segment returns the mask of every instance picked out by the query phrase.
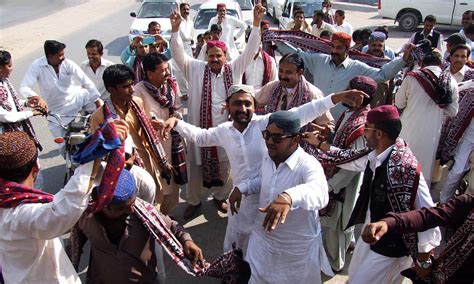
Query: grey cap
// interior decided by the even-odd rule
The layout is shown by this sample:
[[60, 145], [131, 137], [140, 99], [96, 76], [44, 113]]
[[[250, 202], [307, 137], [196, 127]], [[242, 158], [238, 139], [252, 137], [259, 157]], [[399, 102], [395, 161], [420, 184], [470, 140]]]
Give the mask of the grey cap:
[[463, 35], [459, 33], [455, 33], [451, 35], [446, 39], [445, 38], [445, 42], [455, 45], [462, 44], [466, 44], [466, 37]]
[[228, 91], [227, 97], [229, 97], [236, 93], [240, 92], [244, 92], [251, 95], [253, 98], [255, 95], [254, 87], [249, 85], [241, 84], [235, 84], [231, 86]]
[[300, 126], [300, 119], [298, 115], [294, 112], [286, 111], [278, 111], [276, 112], [275, 112], [270, 115], [268, 125], [275, 123], [275, 125], [279, 128], [283, 130], [284, 134], [295, 134], [299, 133], [301, 127]]

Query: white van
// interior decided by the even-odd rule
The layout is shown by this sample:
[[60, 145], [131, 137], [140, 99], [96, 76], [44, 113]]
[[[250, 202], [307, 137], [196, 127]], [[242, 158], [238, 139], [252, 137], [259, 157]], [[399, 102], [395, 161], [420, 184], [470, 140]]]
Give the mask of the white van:
[[474, 0], [378, 0], [378, 7], [379, 15], [385, 18], [389, 18], [394, 19], [399, 23], [399, 27], [404, 31], [414, 31], [423, 21], [426, 16], [431, 14], [435, 16], [438, 24], [455, 25], [461, 25], [462, 14], [468, 10], [474, 10]]

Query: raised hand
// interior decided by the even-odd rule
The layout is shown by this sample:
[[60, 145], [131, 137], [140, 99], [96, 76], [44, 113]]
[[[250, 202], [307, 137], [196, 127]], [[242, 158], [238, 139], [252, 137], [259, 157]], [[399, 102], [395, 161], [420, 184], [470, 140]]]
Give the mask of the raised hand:
[[253, 25], [256, 27], [260, 27], [260, 23], [263, 19], [266, 13], [266, 10], [260, 2], [262, 1], [258, 0], [257, 1], [253, 11]]
[[180, 14], [179, 8], [178, 8], [174, 10], [170, 16], [170, 21], [172, 29], [171, 28], [172, 32], [178, 32], [179, 30], [180, 25], [182, 21], [182, 18]]
[[370, 223], [364, 228], [361, 236], [364, 241], [365, 242], [369, 244], [374, 244], [379, 241], [381, 237], [387, 233], [388, 229], [387, 223], [384, 221], [379, 221], [374, 223]]
[[318, 136], [319, 136], [319, 132], [317, 131], [314, 131], [310, 132], [306, 132], [302, 134], [302, 136], [303, 140], [310, 144], [314, 146], [318, 146], [319, 145], [321, 141]]
[[129, 129], [127, 122], [123, 120], [114, 120], [113, 123], [115, 127], [117, 133], [122, 143], [124, 142], [128, 135]]
[[348, 90], [340, 92], [337, 93], [332, 96], [332, 100], [334, 104], [340, 103], [344, 103], [352, 107], [357, 107], [361, 106], [362, 102], [363, 102], [364, 98], [370, 98], [367, 94], [362, 91], [357, 90], [353, 89], [354, 90]]
[[140, 35], [138, 35], [134, 37], [132, 42], [130, 46], [132, 50], [133, 49], [134, 49], [142, 45], [141, 44], [141, 43], [144, 37]]
[[275, 229], [278, 223], [284, 224], [287, 215], [290, 209], [291, 205], [291, 197], [286, 193], [282, 193], [277, 196], [274, 201], [264, 208], [258, 208], [259, 211], [266, 214], [262, 227], [269, 232]]

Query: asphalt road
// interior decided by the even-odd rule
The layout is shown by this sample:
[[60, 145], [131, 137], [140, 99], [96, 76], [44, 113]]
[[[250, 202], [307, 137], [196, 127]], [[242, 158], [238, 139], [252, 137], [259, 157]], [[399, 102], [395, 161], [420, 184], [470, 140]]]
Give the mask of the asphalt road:
[[[65, 0], [39, 0], [35, 1], [21, 0], [0, 0], [0, 47], [9, 51], [13, 54], [14, 70], [11, 79], [17, 90], [24, 75], [30, 63], [35, 59], [43, 55], [42, 46], [45, 39], [56, 39], [67, 44], [66, 56], [77, 63], [86, 60], [84, 45], [90, 39], [95, 38], [101, 40], [105, 46], [104, 57], [112, 61], [120, 63], [119, 53], [126, 47], [128, 30], [133, 19], [128, 14], [136, 10], [141, 4], [131, 0], [83, 0], [79, 1]], [[220, 255], [226, 224], [226, 216], [216, 212], [211, 201], [203, 204], [200, 215], [196, 218], [185, 224], [181, 218], [186, 204], [182, 203], [173, 215], [186, 226], [192, 235], [196, 243], [202, 247], [206, 258], [211, 260]], [[33, 123], [45, 150], [39, 155], [45, 178], [45, 190], [54, 193], [62, 187], [65, 167], [63, 158], [59, 156], [59, 152], [46, 126], [44, 118], [34, 117]], [[375, 28], [380, 25], [389, 25], [390, 37], [387, 44], [396, 49], [406, 42], [411, 34], [402, 32], [393, 26], [393, 20], [379, 18], [375, 9], [371, 7], [355, 5], [342, 5], [334, 4], [335, 8], [341, 8], [346, 10], [346, 19], [353, 25], [355, 29], [363, 27]], [[215, 283], [207, 278], [198, 280], [187, 275], [168, 260], [166, 266], [168, 283]], [[331, 279], [328, 283], [344, 283], [348, 278], [344, 275], [348, 272], [344, 269], [340, 276]], [[441, 27], [441, 31], [446, 35], [459, 30], [454, 27]], [[202, 1], [194, 0], [189, 2], [194, 9]], [[86, 256], [83, 262], [87, 262]]]

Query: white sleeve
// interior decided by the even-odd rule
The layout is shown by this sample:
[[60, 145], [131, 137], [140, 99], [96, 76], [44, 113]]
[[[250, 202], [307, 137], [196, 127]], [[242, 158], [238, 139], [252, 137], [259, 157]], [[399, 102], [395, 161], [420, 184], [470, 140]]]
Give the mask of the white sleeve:
[[87, 103], [92, 103], [96, 101], [100, 98], [100, 94], [96, 87], [94, 83], [84, 72], [76, 63], [70, 61], [73, 74], [77, 77], [82, 87], [83, 87], [87, 90], [89, 94], [88, 98]]
[[254, 178], [245, 180], [238, 184], [237, 187], [241, 193], [247, 195], [259, 193], [261, 189], [261, 176], [259, 176]]
[[319, 99], [312, 100], [312, 101], [295, 108], [290, 109], [289, 111], [297, 113], [300, 118], [300, 125], [302, 126], [307, 124], [325, 113], [326, 111], [335, 106], [332, 100], [332, 94], [327, 96]]
[[358, 159], [344, 164], [338, 165], [339, 168], [351, 171], [364, 172], [367, 166], [368, 160], [368, 155], [364, 155], [364, 156]]
[[232, 36], [236, 38], [236, 39], [240, 38], [245, 32], [246, 28], [247, 28], [247, 24], [244, 22], [234, 17], [232, 17], [232, 23], [231, 23], [235, 28], [239, 30], [236, 34]]
[[38, 68], [40, 67], [34, 63], [29, 66], [29, 67], [21, 83], [19, 91], [23, 98], [33, 97], [35, 96], [39, 96], [33, 89], [34, 85], [38, 82], [39, 72]]
[[93, 165], [92, 161], [76, 169], [75, 173], [63, 189], [58, 192], [51, 203], [39, 204], [29, 204], [21, 205], [16, 208], [15, 217], [11, 222], [10, 226], [10, 230], [24, 234], [26, 236], [38, 239], [53, 239], [63, 234], [75, 224], [87, 207], [89, 194], [88, 188]]
[[316, 161], [312, 162], [306, 161], [301, 169], [302, 171], [302, 175], [304, 179], [302, 183], [294, 187], [288, 189], [283, 192], [289, 194], [292, 200], [292, 209], [300, 208], [306, 210], [317, 210], [325, 207], [328, 203], [329, 199], [327, 182], [322, 167]]
[[0, 108], [0, 123], [12, 123], [22, 121], [29, 118], [33, 116], [33, 112], [29, 110], [24, 111], [20, 112], [12, 112], [8, 111], [1, 107]]
[[203, 129], [190, 124], [183, 121], [179, 120], [175, 128], [174, 129], [179, 133], [187, 140], [192, 142], [197, 146], [202, 147], [221, 146], [221, 142], [219, 132], [219, 127], [214, 127], [207, 129]]
[[240, 76], [244, 73], [245, 69], [252, 61], [255, 55], [259, 50], [261, 41], [260, 28], [258, 27], [252, 27], [248, 42], [243, 51], [237, 58], [230, 63], [233, 67], [233, 71], [238, 74], [233, 74], [234, 78], [236, 76]]
[[[418, 237], [418, 252], [428, 252], [438, 246], [439, 246], [441, 239], [441, 233], [439, 227], [437, 227], [421, 232], [417, 233]], [[428, 187], [423, 175], [420, 171], [420, 178], [415, 201], [415, 209], [428, 208], [434, 207], [435, 205], [433, 201]]]

